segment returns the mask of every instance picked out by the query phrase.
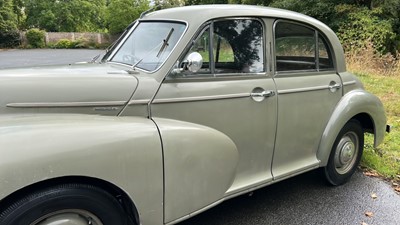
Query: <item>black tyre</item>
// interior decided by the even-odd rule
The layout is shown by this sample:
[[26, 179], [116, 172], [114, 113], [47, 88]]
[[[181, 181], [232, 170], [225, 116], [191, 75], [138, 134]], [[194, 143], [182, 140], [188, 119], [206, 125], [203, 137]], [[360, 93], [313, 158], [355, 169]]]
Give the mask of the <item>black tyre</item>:
[[114, 197], [107, 192], [99, 188], [90, 185], [80, 184], [66, 184], [47, 188], [24, 196], [14, 202], [0, 213], [0, 225], [43, 225], [58, 224], [62, 225], [67, 224], [118, 225], [124, 225], [128, 224], [128, 217], [119, 203]]
[[348, 181], [355, 171], [360, 162], [363, 150], [364, 142], [364, 132], [362, 127], [360, 123], [356, 120], [350, 120], [342, 129], [338, 135], [335, 141], [332, 149], [330, 155], [328, 163], [326, 167], [324, 167], [324, 173], [327, 180], [330, 184], [335, 185], [340, 185]]

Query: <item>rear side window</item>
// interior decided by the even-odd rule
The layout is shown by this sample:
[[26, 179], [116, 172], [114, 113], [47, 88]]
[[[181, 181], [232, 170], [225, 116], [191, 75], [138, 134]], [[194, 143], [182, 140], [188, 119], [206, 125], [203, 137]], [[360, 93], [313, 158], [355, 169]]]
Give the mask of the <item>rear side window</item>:
[[278, 72], [283, 71], [316, 71], [333, 69], [333, 65], [331, 55], [327, 44], [323, 37], [319, 35], [318, 31], [309, 27], [295, 23], [283, 21], [277, 21], [275, 28], [275, 53], [276, 69]]

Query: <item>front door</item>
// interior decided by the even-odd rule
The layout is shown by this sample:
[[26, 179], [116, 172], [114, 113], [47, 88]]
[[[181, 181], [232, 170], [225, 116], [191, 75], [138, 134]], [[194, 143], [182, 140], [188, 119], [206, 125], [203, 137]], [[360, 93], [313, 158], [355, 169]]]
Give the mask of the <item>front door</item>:
[[[277, 101], [275, 85], [272, 78], [267, 72], [265, 54], [265, 29], [262, 20], [247, 18], [212, 21], [206, 25], [199, 34], [185, 57], [180, 60], [183, 72], [172, 71], [161, 86], [151, 105], [152, 118], [157, 122], [157, 118], [165, 118], [198, 124], [220, 132], [233, 141], [239, 156], [238, 163], [231, 182], [224, 193], [218, 195], [216, 190], [218, 181], [214, 182], [212, 178], [202, 180], [196, 179], [196, 175], [184, 176], [188, 172], [194, 170], [181, 162], [189, 157], [191, 149], [180, 149], [172, 154], [168, 149], [164, 149], [165, 193], [165, 223], [169, 222], [207, 206], [227, 196], [232, 195], [252, 186], [260, 185], [272, 180], [271, 167], [275, 136], [277, 111]], [[189, 54], [194, 52], [200, 53], [204, 61], [198, 71], [189, 71], [187, 59]], [[200, 169], [206, 173], [212, 174], [219, 171], [209, 171], [210, 167]], [[202, 146], [193, 146], [193, 150], [202, 151]], [[213, 154], [217, 157], [219, 153], [217, 149]], [[193, 167], [205, 165], [193, 163]], [[171, 185], [171, 179], [175, 179]], [[184, 190], [196, 190], [195, 192]]]

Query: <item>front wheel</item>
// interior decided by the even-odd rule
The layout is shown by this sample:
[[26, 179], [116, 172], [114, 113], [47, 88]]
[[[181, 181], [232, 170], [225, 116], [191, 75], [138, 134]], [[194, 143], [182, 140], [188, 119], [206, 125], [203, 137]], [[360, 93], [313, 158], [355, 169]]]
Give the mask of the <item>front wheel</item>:
[[90, 224], [95, 225], [124, 225], [128, 224], [128, 217], [119, 203], [114, 197], [107, 192], [99, 188], [90, 185], [78, 184], [65, 184], [51, 187], [37, 191], [22, 197], [14, 202], [2, 212], [0, 214], [0, 225], [12, 225], [16, 224], [31, 225], [86, 225]]
[[335, 141], [332, 149], [330, 155], [327, 166], [324, 169], [324, 173], [326, 178], [330, 184], [335, 185], [340, 185], [348, 181], [355, 171], [361, 159], [364, 143], [364, 132], [362, 127], [360, 123], [356, 120], [350, 120], [342, 129], [337, 137]]

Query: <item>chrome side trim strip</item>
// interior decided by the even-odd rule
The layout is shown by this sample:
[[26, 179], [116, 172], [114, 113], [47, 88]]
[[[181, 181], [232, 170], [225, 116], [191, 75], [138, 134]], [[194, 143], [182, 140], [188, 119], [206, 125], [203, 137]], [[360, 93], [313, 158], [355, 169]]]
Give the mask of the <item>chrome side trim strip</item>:
[[303, 92], [316, 91], [321, 90], [328, 89], [330, 88], [326, 85], [327, 86], [318, 86], [312, 87], [300, 88], [290, 89], [282, 90], [278, 90], [278, 94], [285, 94], [294, 93]]
[[135, 105], [147, 105], [150, 101], [150, 99], [144, 99], [140, 100], [131, 100], [128, 102], [128, 106]]
[[48, 108], [67, 107], [88, 107], [109, 106], [123, 106], [127, 103], [124, 101], [105, 101], [103, 102], [42, 102], [22, 103], [9, 103], [5, 106], [12, 108]]
[[239, 98], [243, 98], [250, 97], [250, 93], [241, 93], [237, 94], [233, 94], [219, 95], [208, 96], [190, 97], [174, 98], [154, 99], [153, 103], [156, 104], [168, 103], [187, 102], [198, 101], [215, 100], [230, 99]]
[[356, 81], [352, 80], [354, 81], [351, 81], [343, 82], [343, 86], [353, 85], [356, 84]]

